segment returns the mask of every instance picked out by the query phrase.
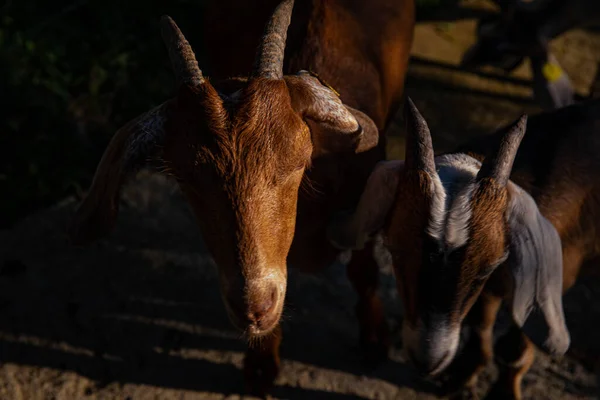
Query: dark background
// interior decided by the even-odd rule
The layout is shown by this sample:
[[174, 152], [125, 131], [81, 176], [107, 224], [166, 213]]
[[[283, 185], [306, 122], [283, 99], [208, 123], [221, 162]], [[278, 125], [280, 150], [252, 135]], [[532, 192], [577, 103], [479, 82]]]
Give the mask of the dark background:
[[0, 202], [0, 228], [8, 228], [24, 215], [68, 195], [86, 189], [104, 149], [115, 130], [129, 119], [162, 101], [173, 93], [174, 85], [168, 57], [160, 36], [159, 17], [169, 12], [184, 28], [202, 61], [201, 46], [203, 42], [198, 21], [203, 9], [203, 0], [141, 1], [60, 0], [56, 1], [6, 0], [0, 3], [0, 147], [0, 184], [2, 196]]

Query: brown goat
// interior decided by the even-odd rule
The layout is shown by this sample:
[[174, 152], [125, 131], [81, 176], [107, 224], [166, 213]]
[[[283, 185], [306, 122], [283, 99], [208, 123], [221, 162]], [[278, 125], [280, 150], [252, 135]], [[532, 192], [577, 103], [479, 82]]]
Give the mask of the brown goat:
[[[413, 0], [360, 2], [325, 1], [297, 2], [286, 0], [276, 7], [260, 40], [253, 66], [245, 60], [252, 72], [248, 78], [233, 78], [211, 83], [202, 75], [191, 47], [170, 17], [161, 20], [163, 34], [178, 81], [177, 96], [136, 119], [117, 132], [99, 164], [90, 191], [74, 217], [70, 232], [73, 242], [84, 243], [106, 234], [114, 225], [117, 214], [119, 189], [125, 179], [157, 151], [169, 172], [176, 177], [195, 214], [208, 248], [219, 267], [220, 289], [231, 321], [251, 339], [260, 337], [260, 347], [250, 347], [244, 362], [250, 391], [264, 395], [276, 376], [279, 366], [280, 320], [286, 291], [288, 263], [305, 271], [316, 271], [333, 263], [340, 252], [327, 241], [326, 226], [334, 212], [355, 207], [372, 168], [385, 156], [385, 141], [382, 134], [401, 100], [414, 24]], [[370, 250], [356, 252], [348, 266], [349, 277], [360, 297], [357, 307], [362, 345], [370, 358], [382, 357], [387, 349], [387, 332], [376, 290], [378, 269]], [[227, 41], [240, 38], [240, 27], [248, 25], [250, 14], [244, 16], [245, 1], [235, 13], [214, 23], [228, 25], [243, 18], [245, 23], [236, 27], [236, 36], [219, 36], [211, 53], [230, 52], [229, 59], [213, 61], [221, 77], [237, 72], [238, 56], [250, 54], [249, 38], [244, 35], [245, 50], [236, 54], [237, 46]], [[308, 66], [336, 87], [340, 94], [314, 74], [304, 71], [284, 76], [284, 68], [295, 72]], [[263, 12], [273, 1], [251, 5]], [[291, 36], [286, 48], [286, 36], [292, 15]], [[257, 32], [253, 26], [250, 36]]]
[[[600, 161], [597, 156], [600, 146], [600, 101], [595, 100], [527, 118], [522, 118], [493, 135], [477, 139], [457, 152], [435, 157], [427, 124], [410, 100], [407, 112], [407, 141], [405, 161], [386, 161], [379, 164], [371, 176], [355, 212], [338, 220], [330, 229], [330, 237], [339, 248], [361, 249], [375, 233], [382, 231], [386, 247], [390, 251], [405, 312], [403, 340], [406, 357], [422, 371], [436, 375], [454, 362], [447, 372], [450, 378], [445, 390], [472, 389], [478, 374], [493, 356], [492, 331], [501, 302], [506, 301], [513, 318], [512, 326], [496, 343], [496, 358], [503, 367], [499, 380], [491, 392], [491, 397], [521, 399], [521, 379], [534, 361], [534, 344], [553, 354], [565, 354], [571, 342], [562, 310], [562, 293], [573, 285], [583, 263], [597, 258], [600, 253]], [[465, 349], [456, 357], [461, 325], [465, 321], [474, 329]]]

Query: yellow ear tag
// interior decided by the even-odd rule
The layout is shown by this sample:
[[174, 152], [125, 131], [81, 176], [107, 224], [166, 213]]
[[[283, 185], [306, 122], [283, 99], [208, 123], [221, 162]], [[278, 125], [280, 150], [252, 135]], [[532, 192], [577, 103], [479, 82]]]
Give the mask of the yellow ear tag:
[[308, 72], [313, 76], [319, 80], [321, 84], [327, 87], [332, 91], [339, 97], [341, 97], [339, 93], [330, 85], [320, 77], [319, 76], [318, 74], [310, 70]]
[[563, 73], [562, 69], [559, 65], [550, 63], [546, 63], [542, 68], [542, 72], [545, 78], [551, 83], [553, 83], [559, 79], [560, 79]]

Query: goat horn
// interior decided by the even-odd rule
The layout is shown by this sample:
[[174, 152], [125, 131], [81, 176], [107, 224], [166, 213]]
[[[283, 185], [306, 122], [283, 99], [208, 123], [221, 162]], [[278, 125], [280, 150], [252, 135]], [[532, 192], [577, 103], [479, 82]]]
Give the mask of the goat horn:
[[292, 11], [294, 4], [294, 0], [284, 0], [276, 8], [266, 26], [265, 31], [257, 52], [252, 76], [257, 77], [262, 77], [270, 79], [283, 79], [283, 62], [288, 28], [290, 24]]
[[203, 84], [205, 80], [199, 67], [194, 53], [190, 45], [177, 25], [171, 17], [167, 15], [163, 15], [160, 20], [162, 36], [168, 50], [170, 59], [176, 76], [178, 84], [185, 84], [192, 87], [197, 87]]
[[433, 146], [430, 131], [427, 124], [410, 97], [407, 97], [404, 110], [404, 116], [406, 124], [406, 133], [407, 131], [405, 154], [405, 164], [407, 169], [418, 170], [422, 170], [433, 176], [436, 172]]
[[508, 130], [504, 135], [495, 153], [489, 154], [484, 160], [481, 168], [477, 176], [478, 180], [488, 177], [493, 178], [500, 186], [505, 186], [509, 179], [515, 157], [522, 139], [525, 134], [528, 116], [524, 113]]

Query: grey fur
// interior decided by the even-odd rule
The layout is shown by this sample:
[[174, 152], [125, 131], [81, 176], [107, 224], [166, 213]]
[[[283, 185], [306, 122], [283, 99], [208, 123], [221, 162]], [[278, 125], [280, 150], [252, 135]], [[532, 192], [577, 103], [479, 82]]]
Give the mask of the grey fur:
[[512, 312], [515, 322], [522, 326], [524, 333], [538, 346], [549, 353], [562, 355], [568, 350], [570, 343], [570, 336], [565, 322], [562, 301], [562, 280], [563, 272], [561, 240], [554, 226], [542, 216], [533, 198], [527, 193], [516, 185], [510, 184], [511, 201], [507, 217], [511, 232], [510, 254], [507, 261], [514, 278], [514, 289], [512, 299]]

